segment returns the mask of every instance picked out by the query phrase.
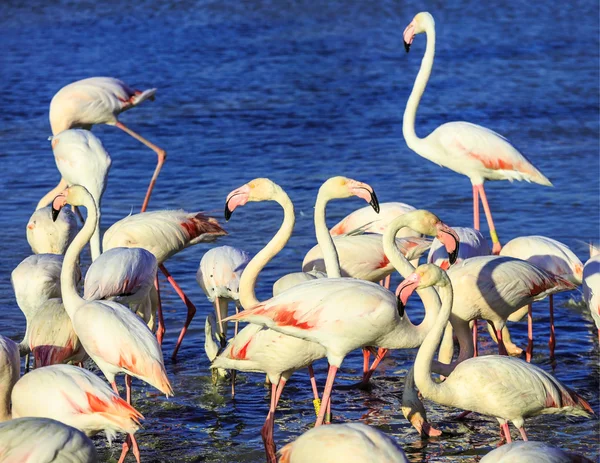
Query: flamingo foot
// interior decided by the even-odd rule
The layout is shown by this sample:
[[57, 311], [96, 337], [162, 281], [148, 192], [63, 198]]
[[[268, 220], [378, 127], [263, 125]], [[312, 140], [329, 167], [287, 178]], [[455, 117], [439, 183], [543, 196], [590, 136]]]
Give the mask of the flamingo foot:
[[139, 447], [135, 438], [132, 434], [129, 434], [126, 439], [126, 440], [123, 444], [123, 449], [118, 463], [123, 463], [130, 449], [131, 449], [133, 454], [136, 459], [137, 463], [141, 463]]
[[261, 429], [261, 436], [265, 447], [266, 459], [267, 463], [277, 463], [276, 454], [276, 448], [273, 437], [273, 433], [274, 419], [269, 416]]
[[495, 242], [494, 244], [493, 242], [492, 254], [495, 255], [499, 255], [502, 248], [501, 244], [499, 242]]
[[472, 411], [465, 411], [461, 413], [454, 418], [456, 420], [461, 420], [465, 419], [468, 415], [472, 413]]

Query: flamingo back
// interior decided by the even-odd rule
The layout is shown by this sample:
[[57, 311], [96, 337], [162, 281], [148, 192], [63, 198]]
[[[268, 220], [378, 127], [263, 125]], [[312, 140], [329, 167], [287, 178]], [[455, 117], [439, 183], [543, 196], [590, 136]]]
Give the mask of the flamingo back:
[[526, 236], [522, 237], [518, 237], [505, 244], [499, 255], [518, 258], [529, 262], [551, 273], [566, 279], [577, 285], [581, 284], [583, 276], [583, 265], [580, 259], [573, 253], [569, 247], [562, 243], [553, 239], [542, 236]]
[[541, 463], [592, 463], [592, 461], [582, 456], [569, 453], [543, 442], [529, 441], [518, 441], [505, 444], [493, 450], [484, 456], [479, 463], [528, 463], [532, 462]]
[[5, 420], [10, 419], [10, 403], [7, 397], [15, 384], [18, 381], [20, 373], [20, 367], [19, 346], [15, 342], [8, 338], [0, 335], [0, 418], [0, 422]]
[[27, 240], [34, 254], [64, 254], [77, 233], [78, 228], [75, 216], [69, 208], [62, 208], [58, 216], [56, 221], [52, 221], [51, 206], [47, 206], [36, 210], [29, 219], [26, 230]]
[[227, 233], [221, 228], [216, 219], [208, 217], [201, 213], [191, 213], [181, 210], [166, 210], [160, 211], [147, 212], [131, 215], [115, 223], [104, 233], [103, 246], [104, 251], [117, 247], [138, 247], [143, 248], [155, 255], [159, 265], [184, 248], [202, 242], [210, 242]]
[[7, 463], [13, 462], [26, 463], [58, 463], [62, 462], [77, 463], [97, 463], [99, 459], [93, 442], [83, 433], [77, 429], [52, 419], [27, 417], [15, 419], [0, 424], [0, 461]]
[[220, 246], [208, 250], [202, 257], [196, 276], [197, 281], [209, 300], [214, 303], [216, 297], [234, 300], [239, 300], [239, 282], [243, 271], [250, 260], [250, 254], [234, 247], [228, 246]]
[[327, 278], [327, 274], [324, 272], [316, 270], [312, 270], [308, 272], [296, 272], [287, 274], [280, 278], [274, 283], [273, 288], [273, 296], [276, 296], [285, 291], [295, 286], [304, 282], [313, 280], [321, 278]]
[[139, 412], [121, 398], [102, 380], [87, 370], [69, 365], [53, 365], [36, 369], [21, 378], [14, 387], [11, 396], [13, 407], [13, 417], [42, 417], [54, 419], [82, 431], [89, 436], [104, 430], [109, 442], [114, 438], [117, 432], [134, 433], [139, 429], [139, 421], [144, 418]]
[[[399, 202], [388, 202], [384, 203], [380, 203], [380, 210], [377, 214], [371, 206], [366, 206], [351, 213], [331, 228], [330, 235], [335, 236], [346, 234], [358, 229], [360, 229], [365, 233], [373, 233], [384, 234], [385, 230], [391, 221], [397, 217], [411, 211], [415, 210], [414, 206]], [[418, 232], [406, 227], [398, 231], [397, 238], [416, 236], [422, 236]]]
[[[477, 230], [467, 227], [453, 227], [453, 230], [458, 234], [460, 241], [460, 245], [457, 260], [464, 260], [472, 257], [490, 255], [491, 251], [489, 245], [481, 233]], [[448, 259], [448, 255], [443, 244], [435, 237], [431, 246], [427, 259], [427, 263], [432, 263], [440, 267], [445, 270], [449, 270], [450, 266]]]
[[600, 255], [596, 254], [587, 261], [583, 270], [583, 296], [592, 316], [597, 328], [600, 330]]

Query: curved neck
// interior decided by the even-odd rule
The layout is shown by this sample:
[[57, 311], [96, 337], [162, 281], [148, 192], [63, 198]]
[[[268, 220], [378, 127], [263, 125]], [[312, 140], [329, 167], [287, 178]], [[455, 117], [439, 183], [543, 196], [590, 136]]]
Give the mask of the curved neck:
[[431, 377], [431, 368], [434, 355], [438, 347], [447, 324], [451, 312], [453, 301], [453, 293], [451, 284], [448, 282], [445, 286], [437, 287], [442, 301], [442, 307], [435, 323], [420, 347], [415, 360], [414, 368], [415, 382], [420, 392], [426, 397], [437, 402], [445, 403], [442, 397], [445, 393], [444, 383], [439, 384], [434, 382]]
[[426, 31], [427, 42], [425, 54], [424, 54], [419, 72], [416, 78], [404, 112], [403, 121], [403, 135], [408, 146], [416, 152], [419, 145], [422, 140], [416, 135], [415, 126], [416, 112], [430, 76], [433, 64], [435, 52], [435, 27], [433, 23], [429, 22], [426, 27]]
[[77, 292], [77, 264], [80, 253], [90, 239], [97, 227], [98, 220], [97, 213], [97, 209], [94, 200], [89, 194], [84, 194], [81, 203], [87, 210], [87, 217], [85, 223], [68, 248], [65, 254], [61, 271], [61, 290], [63, 302], [66, 310], [71, 318], [78, 307], [86, 302]]
[[328, 278], [341, 278], [341, 272], [338, 255], [334, 243], [333, 239], [330, 234], [326, 222], [326, 205], [332, 198], [323, 185], [319, 191], [315, 205], [314, 218], [315, 231], [318, 244], [323, 254], [326, 271]]
[[97, 204], [97, 212], [96, 225], [93, 233], [90, 240], [90, 244], [91, 256], [92, 262], [96, 260], [100, 255], [101, 253], [100, 226], [100, 220], [101, 216], [100, 209], [100, 199], [98, 199]]
[[239, 299], [242, 306], [246, 310], [252, 308], [259, 303], [255, 293], [255, 286], [258, 275], [266, 265], [286, 244], [291, 236], [295, 222], [295, 217], [293, 205], [286, 193], [281, 189], [272, 199], [282, 206], [284, 213], [284, 219], [280, 228], [276, 234], [262, 250], [256, 254], [252, 260], [248, 263], [240, 278], [239, 293]]

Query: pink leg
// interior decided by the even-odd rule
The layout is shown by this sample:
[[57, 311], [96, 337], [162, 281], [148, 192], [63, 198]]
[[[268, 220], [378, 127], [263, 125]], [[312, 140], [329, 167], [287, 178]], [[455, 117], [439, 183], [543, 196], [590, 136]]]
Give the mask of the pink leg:
[[528, 438], [526, 433], [524, 427], [520, 427], [522, 428], [519, 428], [520, 433], [524, 441], [528, 441]]
[[[137, 463], [140, 463], [140, 453], [138, 445], [136, 440], [133, 434], [129, 434], [123, 444], [122, 451], [121, 455], [119, 459], [119, 463], [121, 463], [125, 460], [126, 456], [131, 448], [134, 455], [136, 459]], [[126, 390], [126, 398], [128, 403], [131, 404], [131, 377], [128, 375], [125, 376]], [[111, 384], [115, 392], [119, 394], [115, 381], [114, 380]]]
[[508, 355], [508, 353], [504, 344], [502, 337], [502, 330], [500, 329], [495, 329], [498, 343], [499, 353], [501, 355]]
[[390, 275], [386, 276], [384, 282], [384, 287], [387, 289], [391, 288], [390, 287], [391, 279], [391, 273]]
[[270, 408], [266, 419], [261, 431], [261, 435], [265, 448], [268, 463], [276, 463], [276, 449], [273, 437], [274, 419], [274, 415], [276, 407], [277, 385], [273, 383], [271, 386], [271, 397]]
[[473, 185], [472, 189], [473, 191], [473, 211], [474, 223], [474, 227], [475, 231], [480, 229], [479, 206], [479, 191], [476, 185]]
[[327, 403], [327, 408], [324, 421], [324, 424], [331, 424], [331, 417], [332, 419], [331, 410], [331, 395]]
[[110, 383], [114, 392], [118, 395], [119, 395], [118, 387], [117, 386], [115, 381], [113, 381]]
[[477, 341], [478, 335], [478, 322], [476, 318], [473, 322], [472, 334], [473, 340], [474, 357], [478, 357], [478, 345]]
[[507, 443], [511, 443], [512, 441], [508, 422], [507, 422], [502, 425], [501, 426], [502, 431], [503, 430]]
[[151, 149], [158, 155], [158, 162], [148, 188], [142, 207], [141, 212], [144, 212], [147, 208], [151, 194], [161, 169], [166, 159], [166, 152], [162, 149], [147, 140], [120, 122], [118, 122], [114, 125], [119, 128]]
[[186, 305], [188, 310], [185, 324], [180, 333], [179, 337], [172, 355], [172, 361], [175, 362], [177, 353], [179, 349], [183, 339], [187, 331], [188, 327], [192, 320], [196, 312], [196, 309], [192, 302], [191, 302], [177, 283], [167, 270], [162, 263], [159, 267], [168, 280], [171, 284], [177, 293]]
[[314, 399], [318, 400], [319, 399], [318, 390], [315, 377], [313, 368], [312, 364], [308, 366], [308, 370], [310, 378], [311, 385], [313, 393]]
[[528, 306], [528, 343], [526, 351], [526, 360], [529, 364], [531, 362], [533, 351], [533, 338], [532, 315], [532, 306], [530, 303]]
[[363, 379], [365, 378], [369, 371], [370, 357], [370, 352], [367, 348], [363, 348]]
[[[322, 399], [322, 404], [327, 404], [330, 399], [332, 389], [335, 378], [338, 368], [332, 365], [330, 365], [327, 379], [324, 392]], [[321, 408], [315, 424], [315, 427], [322, 425], [324, 420], [326, 411], [328, 407], [323, 405]]]
[[156, 333], [157, 340], [159, 345], [162, 346], [162, 342], [164, 337], [165, 331], [165, 327], [163, 315], [162, 308], [160, 293], [160, 286], [158, 276], [158, 272], [155, 278], [155, 286], [157, 293], [157, 299], [158, 303], [157, 310], [158, 321], [158, 325]]
[[491, 213], [484, 188], [483, 183], [477, 186], [481, 195], [481, 198], [487, 220], [491, 238], [493, 243], [493, 247], [492, 251], [494, 255], [498, 255], [501, 249], [501, 245], [497, 234], [495, 228]]
[[373, 374], [380, 363], [386, 355], [388, 353], [388, 349], [380, 348], [379, 347], [378, 352], [378, 353], [375, 359], [366, 375], [363, 377], [363, 381], [362, 382], [366, 384], [370, 379]]
[[550, 317], [550, 337], [549, 342], [550, 356], [550, 360], [553, 361], [555, 356], [554, 354], [556, 341], [554, 321], [554, 316], [553, 297], [554, 296], [550, 295], [549, 300], [550, 307], [549, 311]]

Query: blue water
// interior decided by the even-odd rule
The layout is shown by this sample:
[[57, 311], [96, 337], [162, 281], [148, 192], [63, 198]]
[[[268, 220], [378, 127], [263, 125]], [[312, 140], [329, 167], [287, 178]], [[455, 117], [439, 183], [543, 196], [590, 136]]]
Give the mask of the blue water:
[[[59, 1], [1, 3], [0, 8], [2, 107], [0, 114], [0, 239], [3, 262], [0, 272], [1, 333], [20, 340], [25, 327], [8, 279], [13, 268], [30, 253], [24, 227], [39, 198], [59, 180], [49, 144], [48, 105], [54, 93], [69, 82], [95, 75], [117, 76], [138, 89], [158, 87], [157, 99], [122, 115], [121, 120], [169, 152], [149, 209], [179, 208], [210, 211], [220, 219], [226, 193], [255, 177], [266, 175], [282, 185], [294, 200], [298, 217], [295, 233], [285, 250], [265, 270], [259, 282], [258, 299], [269, 297], [273, 281], [287, 272], [299, 270], [304, 253], [313, 245], [312, 207], [318, 186], [331, 175], [346, 175], [372, 184], [381, 201], [401, 201], [434, 211], [451, 225], [470, 226], [472, 211], [469, 180], [418, 157], [406, 147], [401, 132], [403, 110], [425, 47], [425, 36], [417, 36], [409, 55], [403, 51], [402, 31], [416, 13], [427, 8], [437, 20], [437, 53], [432, 76], [418, 113], [417, 132], [423, 136], [445, 121], [464, 120], [484, 125], [508, 137], [554, 184], [554, 189], [523, 183], [494, 182], [485, 185], [502, 243], [519, 235], [542, 234], [565, 242], [585, 261], [585, 242], [599, 238], [599, 65], [599, 10], [597, 2], [466, 2], [363, 2], [355, 0], [320, 2], [247, 1], [243, 2], [141, 0], [127, 7], [116, 1]], [[144, 462], [214, 461], [264, 461], [259, 431], [269, 406], [262, 375], [239, 375], [238, 396], [232, 402], [227, 385], [212, 387], [203, 345], [204, 316], [212, 309], [195, 281], [196, 268], [208, 245], [195, 246], [171, 258], [167, 266], [199, 309], [180, 353], [180, 363], [166, 365], [176, 396], [168, 401], [135, 379], [134, 405], [147, 417], [138, 438]], [[399, 406], [404, 375], [416, 351], [396, 351], [375, 376], [373, 392], [337, 391], [332, 399], [335, 421], [361, 420], [393, 435], [414, 461], [474, 462], [499, 443], [496, 420], [477, 416], [463, 423], [449, 420], [456, 412], [428, 403], [429, 417], [446, 432], [441, 438], [422, 441], [402, 416]], [[598, 345], [592, 321], [580, 306], [564, 307], [566, 300], [580, 301], [579, 291], [556, 297], [558, 341], [556, 376], [583, 395], [599, 412]], [[103, 206], [103, 229], [139, 207], [156, 160], [153, 153], [111, 126], [93, 128], [114, 159]], [[598, 420], [546, 416], [527, 420], [529, 437], [598, 457]], [[240, 208], [226, 227], [231, 235], [220, 241], [256, 253], [277, 229], [282, 214], [276, 205], [264, 203]], [[277, 413], [275, 440], [280, 447], [310, 428], [314, 416], [307, 374], [299, 371], [288, 384]], [[162, 282], [167, 325], [165, 352], [170, 354], [184, 317], [184, 307], [173, 291]], [[550, 371], [546, 341], [549, 326], [545, 301], [534, 305], [536, 341], [535, 363]], [[358, 380], [362, 357], [357, 353], [348, 357], [338, 378], [340, 384]], [[327, 214], [331, 225], [361, 204], [357, 199], [332, 203]], [[112, 461], [120, 454], [119, 444], [109, 448], [97, 437], [103, 460]], [[523, 324], [512, 325], [513, 339], [523, 347], [526, 333]], [[326, 363], [315, 367], [322, 388]], [[482, 349], [491, 353], [496, 347], [484, 338]]]

